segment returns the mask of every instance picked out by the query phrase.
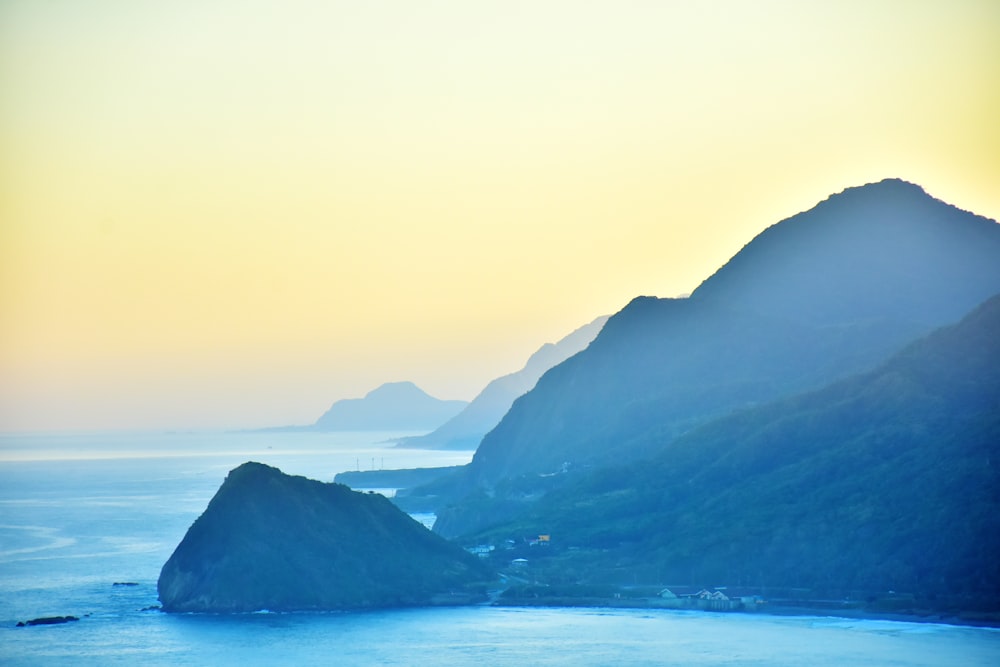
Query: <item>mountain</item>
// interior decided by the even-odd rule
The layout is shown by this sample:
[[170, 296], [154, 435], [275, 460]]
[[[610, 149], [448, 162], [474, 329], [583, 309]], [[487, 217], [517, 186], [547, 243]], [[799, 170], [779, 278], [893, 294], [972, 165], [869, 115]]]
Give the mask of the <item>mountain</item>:
[[157, 588], [164, 611], [171, 612], [230, 612], [352, 609], [425, 604], [489, 575], [479, 560], [427, 530], [380, 495], [354, 492], [344, 486], [285, 475], [277, 469], [250, 461], [231, 471], [203, 514], [197, 519], [161, 570]]
[[435, 529], [447, 534], [466, 532], [515, 514], [555, 483], [548, 475], [654, 457], [670, 441], [695, 427], [739, 409], [819, 387], [835, 379], [873, 367], [907, 343], [937, 327], [950, 323], [1000, 289], [1000, 225], [932, 198], [916, 185], [894, 179], [846, 190], [764, 231], [686, 299], [637, 298], [609, 320], [590, 347], [546, 372], [531, 391], [517, 400], [496, 428], [486, 435], [469, 466], [451, 482], [451, 505], [441, 511]]
[[621, 578], [712, 585], [801, 588], [814, 597], [859, 599], [892, 590], [920, 598], [913, 605], [1000, 610], [1000, 388], [1000, 295], [996, 295], [959, 322], [915, 342], [872, 371], [843, 379], [822, 389], [741, 411], [704, 425], [664, 445], [656, 458], [627, 466], [602, 469], [555, 490], [514, 522], [490, 531], [500, 540], [510, 535], [551, 534], [553, 569], [584, 580]]
[[411, 382], [385, 383], [360, 399], [346, 399], [335, 402], [313, 425], [312, 430], [330, 431], [401, 430], [432, 430], [456, 415], [467, 405], [466, 401], [437, 399], [427, 394]]
[[531, 389], [545, 371], [585, 348], [596, 336], [608, 318], [603, 316], [581, 327], [554, 344], [547, 343], [532, 355], [521, 370], [493, 380], [458, 414], [429, 434], [406, 438], [400, 441], [400, 446], [427, 449], [475, 449], [485, 434], [493, 428], [510, 408], [514, 400]]

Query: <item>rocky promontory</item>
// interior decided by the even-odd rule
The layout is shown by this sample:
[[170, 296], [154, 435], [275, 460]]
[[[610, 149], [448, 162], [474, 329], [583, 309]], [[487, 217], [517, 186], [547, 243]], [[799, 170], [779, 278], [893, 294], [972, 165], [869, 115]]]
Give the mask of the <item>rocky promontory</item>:
[[380, 495], [355, 492], [342, 485], [286, 475], [278, 469], [250, 461], [231, 471], [203, 514], [196, 520], [162, 569], [157, 586], [164, 612], [229, 612], [357, 609], [417, 605], [469, 599], [470, 586], [491, 576], [479, 560], [425, 528]]

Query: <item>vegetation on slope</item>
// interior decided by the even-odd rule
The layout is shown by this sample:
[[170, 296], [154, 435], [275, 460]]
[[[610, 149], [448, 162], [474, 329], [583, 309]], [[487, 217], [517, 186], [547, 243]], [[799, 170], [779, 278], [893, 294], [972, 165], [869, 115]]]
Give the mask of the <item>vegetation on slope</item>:
[[715, 421], [665, 444], [658, 457], [640, 464], [605, 469], [577, 478], [540, 500], [516, 520], [478, 536], [482, 541], [551, 533], [552, 546], [535, 554], [551, 558], [557, 579], [587, 582], [648, 581], [808, 590], [813, 597], [870, 596], [890, 590], [918, 595], [926, 606], [1000, 609], [1000, 402], [1000, 299], [997, 295], [956, 325], [943, 329], [911, 345], [874, 371], [844, 380], [818, 391], [743, 411]]

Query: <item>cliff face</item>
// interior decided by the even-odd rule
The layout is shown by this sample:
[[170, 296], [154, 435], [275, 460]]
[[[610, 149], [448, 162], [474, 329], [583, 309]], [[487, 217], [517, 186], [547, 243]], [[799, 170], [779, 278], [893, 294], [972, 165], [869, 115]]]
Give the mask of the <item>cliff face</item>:
[[231, 471], [203, 514], [197, 519], [162, 569], [157, 586], [163, 609], [169, 612], [246, 612], [264, 609], [275, 611], [352, 609], [427, 604], [436, 596], [461, 591], [468, 584], [489, 577], [478, 560], [424, 528], [380, 495], [357, 493], [341, 485], [289, 476], [272, 467], [250, 461]]

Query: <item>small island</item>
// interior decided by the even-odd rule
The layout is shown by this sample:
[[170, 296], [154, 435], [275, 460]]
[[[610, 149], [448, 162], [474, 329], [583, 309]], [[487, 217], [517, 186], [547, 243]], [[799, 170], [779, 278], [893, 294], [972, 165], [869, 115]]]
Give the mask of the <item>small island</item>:
[[261, 611], [341, 610], [440, 604], [460, 604], [478, 601], [492, 572], [478, 559], [423, 527], [380, 495], [355, 492], [343, 485], [287, 475], [275, 468], [250, 461], [231, 471], [203, 514], [196, 520], [162, 569], [157, 585], [163, 611], [231, 613]]

